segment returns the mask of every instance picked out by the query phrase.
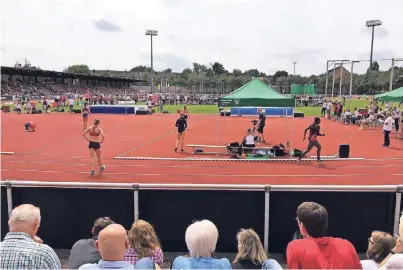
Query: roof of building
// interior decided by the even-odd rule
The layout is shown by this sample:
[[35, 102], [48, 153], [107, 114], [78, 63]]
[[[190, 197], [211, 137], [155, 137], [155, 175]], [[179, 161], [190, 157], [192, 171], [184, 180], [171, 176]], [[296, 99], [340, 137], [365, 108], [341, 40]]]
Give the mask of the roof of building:
[[35, 68], [20, 68], [1, 66], [1, 73], [8, 75], [17, 75], [26, 76], [39, 77], [60, 78], [67, 79], [65, 78], [78, 79], [84, 79], [104, 81], [109, 81], [132, 82], [141, 82], [144, 80], [138, 80], [129, 78], [117, 77], [107, 76], [103, 76], [91, 74], [83, 74], [63, 72], [57, 71], [43, 70]]

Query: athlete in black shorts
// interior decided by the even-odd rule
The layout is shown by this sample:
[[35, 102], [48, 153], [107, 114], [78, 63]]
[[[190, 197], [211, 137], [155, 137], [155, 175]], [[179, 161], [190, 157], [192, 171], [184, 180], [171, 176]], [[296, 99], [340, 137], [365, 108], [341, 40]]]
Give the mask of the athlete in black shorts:
[[321, 149], [321, 145], [317, 139], [318, 136], [325, 136], [325, 134], [321, 134], [320, 131], [320, 125], [319, 125], [321, 121], [319, 117], [315, 117], [314, 123], [305, 129], [304, 133], [304, 137], [303, 140], [307, 139], [306, 138], [306, 134], [309, 129], [310, 132], [308, 138], [309, 143], [307, 148], [298, 159], [298, 164], [300, 163], [301, 159], [305, 157], [307, 153], [309, 153], [313, 147], [317, 147], [317, 160], [318, 162], [322, 162], [320, 158]]
[[264, 114], [264, 112], [260, 112], [259, 115], [259, 122], [257, 131], [259, 135], [259, 141], [263, 143], [265, 143], [264, 133], [264, 129], [265, 125], [266, 117]]
[[[89, 127], [82, 134], [85, 139], [89, 142], [89, 146], [88, 146], [90, 154], [91, 164], [91, 169], [90, 174], [95, 176], [95, 172], [94, 167], [98, 164], [101, 173], [105, 170], [105, 165], [102, 164], [101, 155], [101, 144], [105, 139], [106, 137], [103, 131], [100, 127], [100, 120], [96, 119], [94, 121], [94, 125]], [[87, 138], [87, 134], [89, 135]]]
[[187, 122], [185, 118], [183, 113], [181, 113], [180, 116], [181, 117], [177, 120], [175, 125], [178, 129], [177, 139], [176, 144], [175, 151], [176, 153], [179, 144], [180, 142], [181, 148], [181, 152], [183, 152], [184, 145], [185, 133], [187, 126]]

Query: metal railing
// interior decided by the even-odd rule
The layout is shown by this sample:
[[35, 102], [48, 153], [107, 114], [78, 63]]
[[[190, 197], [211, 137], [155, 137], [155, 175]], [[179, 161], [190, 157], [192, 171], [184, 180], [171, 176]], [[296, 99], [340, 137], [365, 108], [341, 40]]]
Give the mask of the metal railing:
[[7, 180], [0, 182], [1, 186], [5, 186], [7, 190], [7, 201], [9, 218], [13, 208], [12, 187], [30, 187], [53, 188], [69, 188], [92, 189], [118, 189], [133, 190], [134, 209], [133, 210], [134, 221], [139, 220], [139, 191], [144, 190], [226, 190], [260, 192], [265, 192], [264, 223], [264, 249], [268, 252], [269, 234], [270, 206], [270, 196], [271, 192], [278, 192], [282, 191], [295, 192], [384, 192], [395, 193], [395, 207], [393, 232], [397, 235], [401, 209], [401, 200], [403, 189], [403, 185], [241, 185], [219, 184], [161, 184], [137, 183], [133, 184], [129, 183], [104, 183], [82, 182], [52, 182], [30, 181]]

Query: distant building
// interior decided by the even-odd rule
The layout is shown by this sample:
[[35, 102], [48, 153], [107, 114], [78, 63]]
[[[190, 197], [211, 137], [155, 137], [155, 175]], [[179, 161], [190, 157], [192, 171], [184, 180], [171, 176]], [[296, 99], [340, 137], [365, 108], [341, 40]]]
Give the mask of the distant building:
[[350, 74], [350, 73], [344, 66], [342, 67], [343, 66], [339, 66], [334, 69], [329, 70], [328, 73], [329, 75], [333, 75], [333, 73], [336, 79], [340, 78], [342, 71], [343, 73], [343, 77]]

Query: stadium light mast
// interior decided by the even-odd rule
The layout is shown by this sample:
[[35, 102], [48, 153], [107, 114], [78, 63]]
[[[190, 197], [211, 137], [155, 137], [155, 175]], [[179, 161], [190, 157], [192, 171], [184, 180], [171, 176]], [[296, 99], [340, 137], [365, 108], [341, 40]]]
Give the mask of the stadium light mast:
[[365, 22], [367, 27], [372, 27], [372, 35], [371, 44], [370, 61], [370, 68], [372, 67], [373, 51], [374, 35], [374, 29], [377, 25], [378, 26], [382, 25], [382, 22], [379, 20], [370, 20]]
[[297, 62], [295, 61], [293, 62], [294, 68], [294, 77], [296, 74], [295, 69], [296, 71], [296, 66]]
[[153, 89], [154, 83], [153, 79], [154, 79], [153, 59], [153, 36], [157, 36], [158, 35], [158, 31], [154, 30], [147, 30], [145, 34], [151, 37], [151, 73], [151, 93], [153, 93]]

